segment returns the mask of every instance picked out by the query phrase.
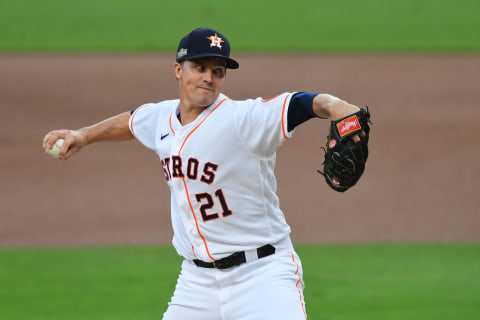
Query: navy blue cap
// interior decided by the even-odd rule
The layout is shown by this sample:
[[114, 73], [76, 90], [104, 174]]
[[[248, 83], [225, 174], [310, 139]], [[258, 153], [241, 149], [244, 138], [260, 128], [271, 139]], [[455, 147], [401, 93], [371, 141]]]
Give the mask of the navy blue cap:
[[230, 45], [228, 40], [219, 32], [213, 29], [207, 28], [197, 28], [185, 36], [180, 42], [177, 50], [176, 61], [179, 62], [186, 60], [190, 60], [205, 57], [219, 57], [225, 59], [227, 68], [233, 69], [237, 69], [239, 66], [238, 62], [230, 58]]

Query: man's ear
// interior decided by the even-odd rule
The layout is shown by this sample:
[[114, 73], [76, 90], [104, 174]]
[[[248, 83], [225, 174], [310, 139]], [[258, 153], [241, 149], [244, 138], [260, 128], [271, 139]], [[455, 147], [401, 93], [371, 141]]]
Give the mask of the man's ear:
[[175, 63], [174, 66], [175, 74], [175, 78], [178, 80], [180, 80], [182, 76], [183, 67], [181, 63]]

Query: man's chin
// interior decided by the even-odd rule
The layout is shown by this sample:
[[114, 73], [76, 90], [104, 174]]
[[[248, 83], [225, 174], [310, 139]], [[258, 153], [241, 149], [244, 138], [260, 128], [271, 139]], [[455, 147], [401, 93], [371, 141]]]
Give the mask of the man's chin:
[[198, 100], [198, 104], [203, 107], [207, 107], [214, 103], [216, 99], [216, 97], [212, 96], [208, 96], [210, 97], [205, 97]]

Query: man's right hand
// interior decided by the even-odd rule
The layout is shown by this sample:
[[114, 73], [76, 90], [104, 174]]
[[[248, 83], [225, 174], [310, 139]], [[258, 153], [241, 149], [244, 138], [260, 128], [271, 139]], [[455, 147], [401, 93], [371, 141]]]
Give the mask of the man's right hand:
[[69, 130], [65, 129], [59, 130], [53, 130], [46, 134], [43, 140], [43, 149], [49, 148], [50, 149], [57, 140], [61, 138], [65, 140], [61, 149], [59, 158], [61, 162], [68, 159], [83, 148], [85, 146], [92, 143], [102, 141], [122, 141], [134, 139], [134, 137], [130, 131], [128, 124], [130, 117], [130, 112], [124, 112], [122, 113], [107, 119], [91, 126], [82, 128], [78, 130]]
[[68, 159], [83, 148], [87, 143], [86, 135], [80, 130], [77, 131], [73, 130], [69, 130], [63, 129], [61, 130], [55, 130], [51, 131], [44, 136], [42, 146], [44, 150], [51, 149], [55, 142], [59, 139], [64, 139], [63, 145], [60, 151], [60, 155], [59, 160], [62, 162]]

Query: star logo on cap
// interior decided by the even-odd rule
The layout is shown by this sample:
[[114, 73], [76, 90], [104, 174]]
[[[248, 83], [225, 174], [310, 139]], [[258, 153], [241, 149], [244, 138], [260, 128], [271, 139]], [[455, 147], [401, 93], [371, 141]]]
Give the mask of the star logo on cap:
[[207, 37], [211, 42], [210, 47], [214, 47], [215, 46], [219, 48], [221, 50], [222, 48], [221, 43], [225, 42], [221, 39], [223, 38], [218, 37], [217, 33], [216, 32], [214, 36]]

